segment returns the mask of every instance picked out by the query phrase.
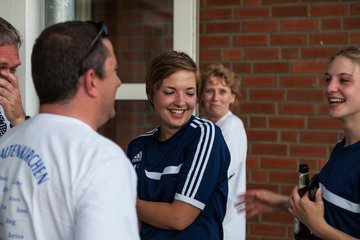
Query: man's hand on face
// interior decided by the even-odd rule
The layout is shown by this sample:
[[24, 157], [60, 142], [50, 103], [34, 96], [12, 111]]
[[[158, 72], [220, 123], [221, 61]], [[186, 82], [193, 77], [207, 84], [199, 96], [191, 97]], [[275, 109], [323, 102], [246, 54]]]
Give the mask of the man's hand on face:
[[5, 112], [6, 117], [10, 122], [11, 126], [15, 126], [22, 123], [25, 119], [25, 115], [22, 104], [18, 81], [17, 77], [9, 71], [1, 70], [0, 73], [0, 104], [3, 108]]

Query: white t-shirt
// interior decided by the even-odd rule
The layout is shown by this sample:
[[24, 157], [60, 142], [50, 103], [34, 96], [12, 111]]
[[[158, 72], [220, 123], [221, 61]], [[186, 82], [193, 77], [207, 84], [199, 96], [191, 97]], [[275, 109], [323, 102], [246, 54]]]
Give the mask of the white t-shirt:
[[86, 124], [78, 119], [50, 114], [39, 114], [21, 125], [9, 130], [5, 137], [0, 138], [0, 239], [53, 240], [93, 240], [116, 239], [139, 239], [136, 211], [136, 175], [129, 161], [123, 151], [114, 143], [100, 135]]
[[228, 189], [229, 187], [227, 206], [225, 217], [223, 221], [224, 235], [224, 240], [244, 240], [246, 235], [246, 221], [244, 212], [238, 213], [235, 207], [235, 203], [238, 196], [246, 192], [246, 166], [247, 144], [247, 138], [243, 123], [240, 118], [239, 118], [230, 111], [216, 123], [221, 129], [222, 133], [230, 151], [231, 159], [228, 171]]

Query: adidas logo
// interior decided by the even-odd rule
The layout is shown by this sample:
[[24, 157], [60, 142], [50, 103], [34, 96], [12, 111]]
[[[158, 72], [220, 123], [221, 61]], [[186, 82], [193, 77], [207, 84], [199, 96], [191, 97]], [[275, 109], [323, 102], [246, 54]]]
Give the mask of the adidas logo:
[[133, 163], [140, 162], [142, 158], [142, 151], [141, 151], [130, 161]]

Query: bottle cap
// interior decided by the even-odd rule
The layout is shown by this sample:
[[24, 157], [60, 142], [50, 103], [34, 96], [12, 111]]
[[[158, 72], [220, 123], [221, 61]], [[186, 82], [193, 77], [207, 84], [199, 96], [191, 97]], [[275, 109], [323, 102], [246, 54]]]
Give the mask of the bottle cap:
[[309, 168], [307, 164], [300, 164], [299, 167], [299, 172], [301, 173], [305, 173], [309, 172]]

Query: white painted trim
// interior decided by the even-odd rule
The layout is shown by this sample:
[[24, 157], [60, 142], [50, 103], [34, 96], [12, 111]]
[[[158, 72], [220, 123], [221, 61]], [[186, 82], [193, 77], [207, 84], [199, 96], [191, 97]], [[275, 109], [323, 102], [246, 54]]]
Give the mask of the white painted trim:
[[116, 98], [118, 100], [147, 100], [146, 92], [144, 83], [133, 83], [131, 84], [122, 84], [118, 90], [117, 89]]
[[22, 46], [19, 50], [20, 58], [22, 65], [18, 68], [17, 75], [19, 80], [20, 92], [21, 93], [23, 106], [26, 114], [32, 116], [38, 112], [38, 107], [39, 105], [37, 96], [33, 84], [31, 74], [31, 57], [32, 47], [36, 38], [44, 26], [44, 12], [45, 0], [1, 0], [0, 15], [11, 23], [17, 28], [21, 35], [23, 40]]
[[[174, 0], [174, 4], [173, 43], [173, 49], [176, 50], [186, 52], [189, 56], [193, 58], [195, 62], [198, 62], [198, 5], [198, 0]], [[116, 100], [147, 100], [145, 89], [145, 83], [136, 83], [134, 84], [131, 83], [127, 84], [123, 84], [118, 90], [116, 96]]]
[[198, 0], [174, 0], [174, 21], [173, 30], [174, 28], [173, 42], [174, 50], [183, 51], [187, 53], [195, 62], [198, 62], [198, 27]]
[[[20, 51], [22, 65], [19, 69], [18, 75], [20, 80], [20, 89], [25, 110], [28, 115], [33, 115], [38, 112], [38, 99], [34, 89], [31, 74], [31, 57], [32, 47], [36, 38], [45, 26], [45, 0], [1, 0], [0, 16], [2, 16], [11, 22], [19, 30], [23, 37], [24, 41]], [[197, 63], [198, 59], [198, 0], [174, 0], [174, 26], [173, 45], [175, 50], [183, 51], [190, 55]], [[116, 100], [146, 100], [145, 83], [127, 84], [124, 83], [119, 89], [116, 95]], [[89, 7], [89, 0], [82, 0], [88, 11]], [[84, 20], [89, 16], [83, 12], [80, 17]]]

